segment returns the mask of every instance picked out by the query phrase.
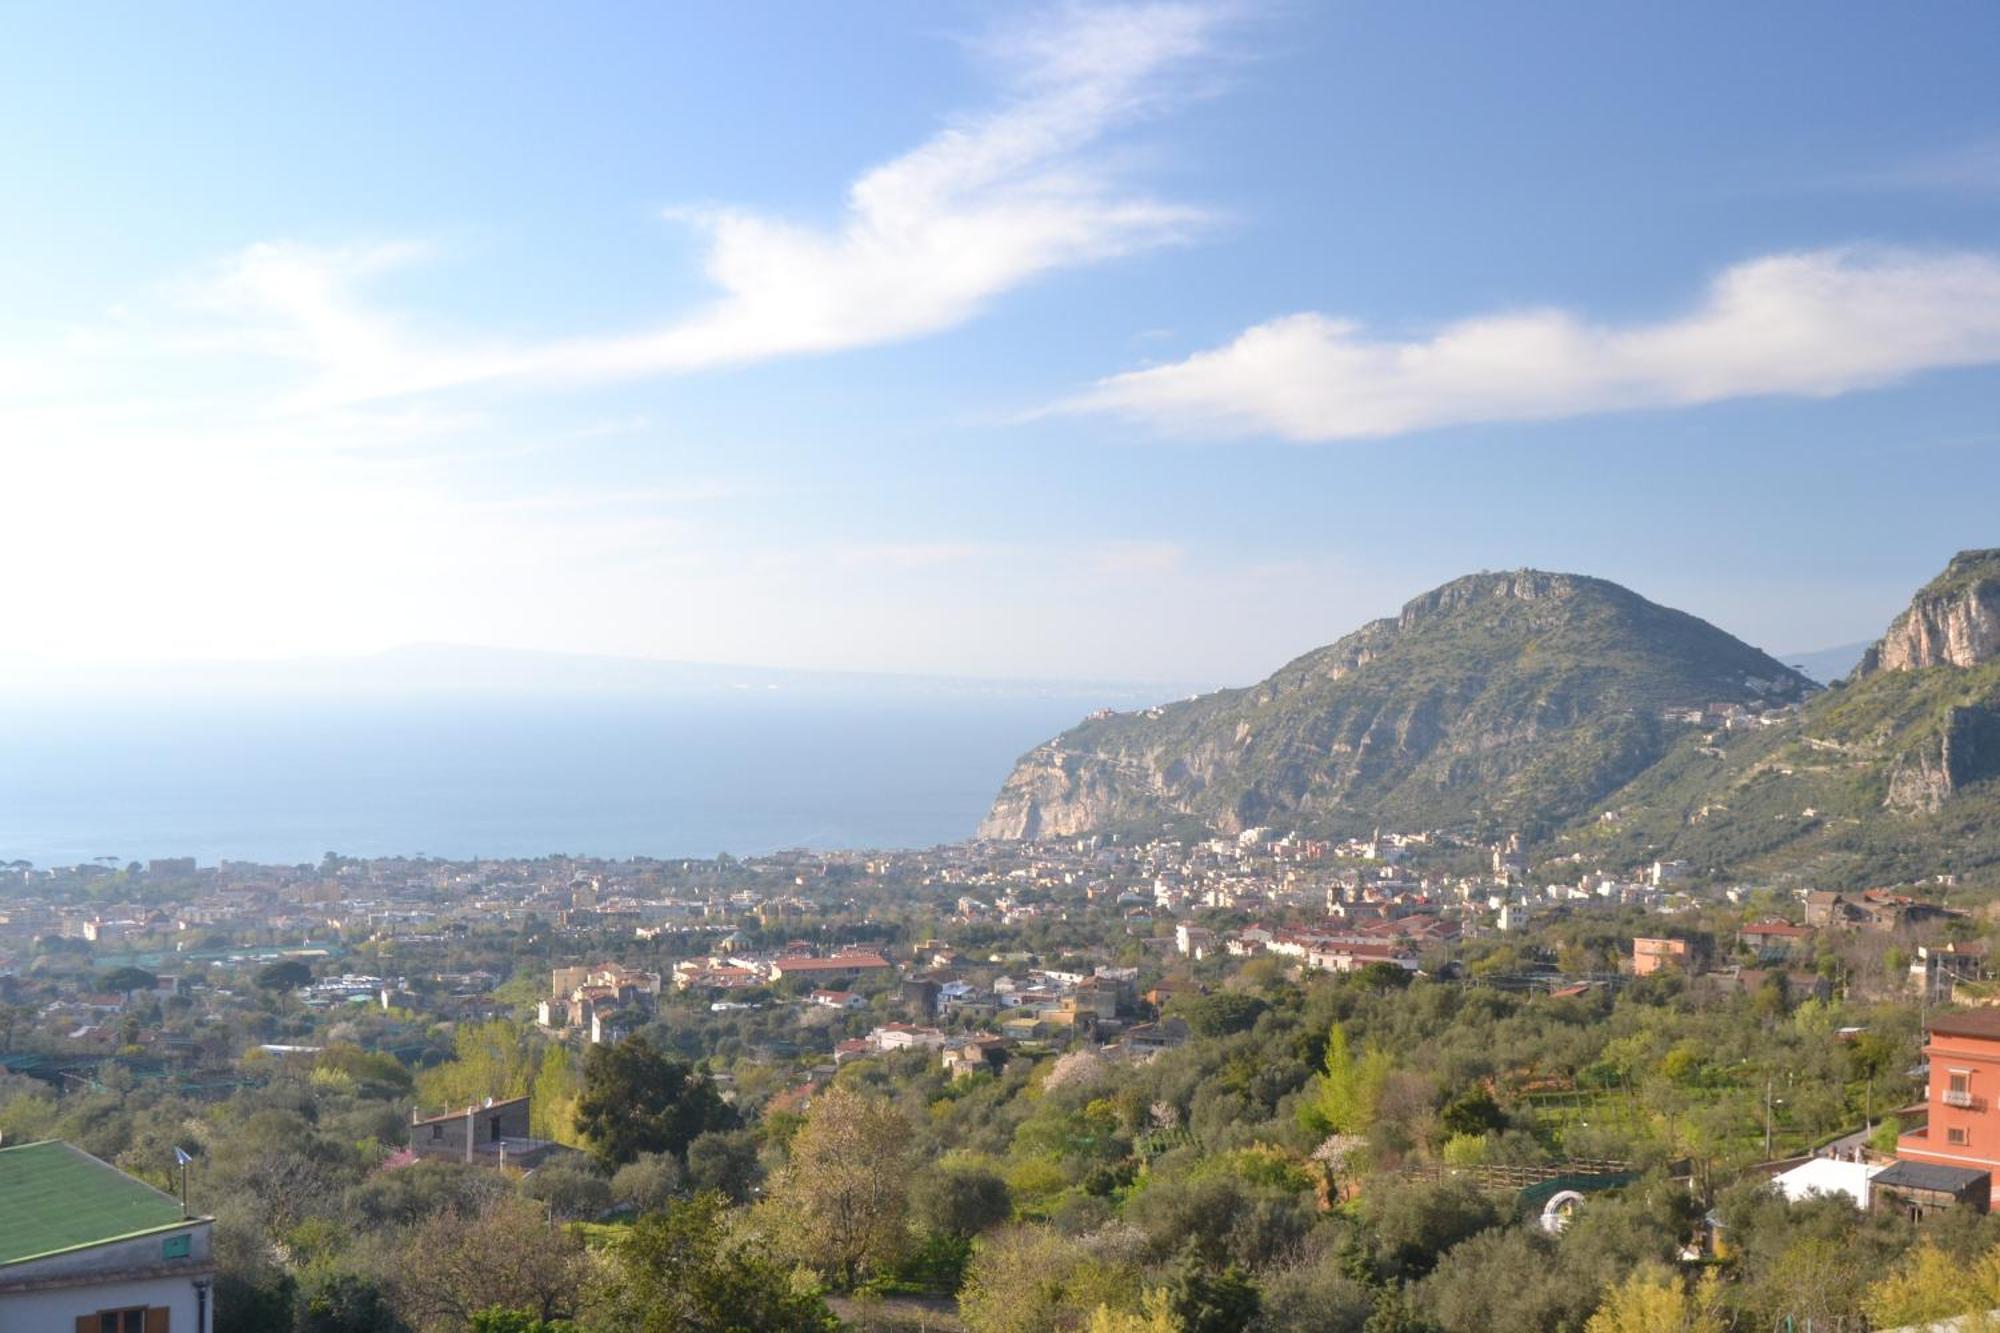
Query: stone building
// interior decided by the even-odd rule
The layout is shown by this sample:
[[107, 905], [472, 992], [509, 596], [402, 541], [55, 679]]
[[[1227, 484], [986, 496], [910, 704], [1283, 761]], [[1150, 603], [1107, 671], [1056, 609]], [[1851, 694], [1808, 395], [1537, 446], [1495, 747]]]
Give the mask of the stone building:
[[427, 1117], [413, 1112], [409, 1146], [416, 1156], [490, 1166], [507, 1166], [527, 1170], [574, 1150], [550, 1140], [535, 1137], [530, 1133], [531, 1116], [528, 1096], [504, 1100], [485, 1099], [485, 1103]]

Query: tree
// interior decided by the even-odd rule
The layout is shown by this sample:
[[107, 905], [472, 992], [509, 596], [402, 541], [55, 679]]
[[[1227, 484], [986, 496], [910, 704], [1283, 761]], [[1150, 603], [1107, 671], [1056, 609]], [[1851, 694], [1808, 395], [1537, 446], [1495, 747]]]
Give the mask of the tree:
[[332, 1272], [316, 1274], [312, 1280], [298, 1291], [292, 1326], [296, 1333], [406, 1333], [408, 1326], [396, 1316], [384, 1291], [376, 1282], [353, 1273]]
[[978, 1242], [959, 1300], [960, 1317], [971, 1333], [1045, 1333], [1051, 1329], [1075, 1327], [1101, 1306], [1109, 1311], [1129, 1310], [1137, 1301], [1137, 1275], [1129, 1265], [1101, 1256], [1090, 1248], [1045, 1226], [1023, 1226], [991, 1232]]
[[1311, 1228], [1313, 1214], [1301, 1191], [1281, 1184], [1260, 1184], [1233, 1170], [1176, 1173], [1152, 1172], [1126, 1205], [1125, 1218], [1145, 1233], [1155, 1256], [1164, 1260], [1193, 1249], [1204, 1263], [1219, 1268], [1233, 1263], [1245, 1268], [1261, 1267], [1294, 1250]]
[[461, 1333], [477, 1313], [498, 1307], [524, 1312], [543, 1321], [572, 1318], [577, 1312], [586, 1265], [580, 1240], [546, 1220], [540, 1205], [522, 1198], [501, 1198], [470, 1214], [448, 1211], [434, 1214], [408, 1233], [403, 1249], [422, 1261], [398, 1265], [394, 1272], [394, 1299], [399, 1315], [424, 1333]]
[[470, 1333], [574, 1333], [576, 1326], [567, 1320], [543, 1320], [526, 1311], [495, 1308], [475, 1313], [470, 1323]]
[[1194, 1252], [1184, 1253], [1164, 1289], [1175, 1326], [1182, 1333], [1243, 1333], [1260, 1312], [1259, 1291], [1243, 1271], [1233, 1266], [1216, 1272], [1205, 1266]]
[[1411, 983], [1411, 972], [1399, 964], [1384, 961], [1370, 962], [1357, 973], [1360, 982], [1368, 989], [1378, 992], [1406, 989]]
[[298, 990], [310, 983], [312, 979], [311, 970], [306, 964], [295, 959], [288, 959], [268, 964], [255, 974], [255, 984], [258, 988], [277, 993], [285, 993]]
[[614, 1195], [610, 1181], [587, 1165], [586, 1159], [578, 1158], [573, 1162], [555, 1161], [536, 1169], [523, 1181], [523, 1190], [529, 1196], [547, 1205], [551, 1218], [561, 1222], [594, 1220], [609, 1209]]
[[1494, 1226], [1450, 1247], [1437, 1258], [1435, 1270], [1418, 1286], [1418, 1307], [1434, 1323], [1445, 1330], [1478, 1329], [1485, 1333], [1541, 1333], [1549, 1329], [1576, 1329], [1588, 1316], [1596, 1300], [1595, 1290], [1561, 1269], [1553, 1242], [1537, 1229]]
[[1897, 1043], [1879, 1032], [1870, 1031], [1859, 1034], [1846, 1046], [1851, 1075], [1865, 1080], [1864, 1120], [1873, 1122], [1874, 1085], [1879, 1078], [1895, 1069], [1902, 1063]]
[[944, 1166], [919, 1173], [912, 1186], [910, 1200], [912, 1219], [922, 1228], [932, 1233], [968, 1238], [1007, 1220], [1012, 1214], [1012, 1198], [1005, 1180], [989, 1170], [968, 1166]]
[[617, 1277], [610, 1301], [610, 1326], [649, 1333], [827, 1333], [839, 1326], [817, 1292], [797, 1288], [789, 1275], [726, 1232], [727, 1203], [719, 1193], [707, 1192], [673, 1203], [665, 1212], [642, 1217], [613, 1251]]
[[1350, 1272], [1350, 1266], [1365, 1267], [1365, 1257], [1356, 1245], [1348, 1249], [1355, 1228], [1343, 1227], [1343, 1247], [1307, 1247], [1295, 1261], [1260, 1274], [1261, 1311], [1259, 1329], [1271, 1333], [1358, 1333], [1372, 1311], [1373, 1296], [1369, 1287]]
[[486, 1205], [512, 1191], [504, 1173], [468, 1168], [457, 1162], [421, 1160], [395, 1170], [375, 1172], [346, 1196], [345, 1209], [352, 1223], [362, 1229], [412, 1225], [440, 1212], [477, 1213]]
[[584, 1083], [575, 1114], [576, 1127], [599, 1160], [608, 1166], [624, 1165], [645, 1152], [668, 1152], [683, 1158], [692, 1140], [706, 1131], [734, 1128], [736, 1118], [709, 1081], [686, 1063], [657, 1050], [645, 1037], [635, 1035], [613, 1046], [593, 1046], [585, 1060]]
[[1443, 1252], [1496, 1224], [1501, 1219], [1492, 1201], [1470, 1182], [1456, 1177], [1434, 1182], [1417, 1181], [1393, 1182], [1389, 1177], [1372, 1186], [1364, 1198], [1365, 1216], [1375, 1234], [1377, 1274], [1384, 1278], [1408, 1278], [1428, 1273]]
[[1507, 1118], [1488, 1091], [1480, 1086], [1447, 1104], [1441, 1116], [1443, 1128], [1451, 1134], [1479, 1136], [1507, 1128]]
[[1211, 1038], [1248, 1030], [1269, 1007], [1262, 998], [1233, 991], [1225, 991], [1192, 1000], [1179, 1007], [1190, 1027], [1197, 1035]]
[[[1910, 1252], [1894, 1270], [1868, 1287], [1862, 1304], [1875, 1327], [1927, 1326], [1959, 1316], [2000, 1308], [2000, 1247], [1989, 1251], [1969, 1266], [1962, 1265], [1927, 1239]], [[1983, 1318], [1969, 1321], [1969, 1329], [1983, 1329], [2000, 1324]]]
[[[481, 1022], [460, 1023], [453, 1037], [454, 1059], [422, 1071], [416, 1078], [417, 1099], [421, 1105], [450, 1107], [474, 1104], [487, 1097], [510, 1099], [529, 1094], [534, 1079], [535, 1053], [525, 1027], [509, 1019], [499, 1018]], [[531, 1100], [531, 1113], [541, 1120], [542, 1108]]]
[[155, 974], [134, 966], [122, 966], [107, 973], [99, 983], [107, 993], [128, 994], [138, 991], [149, 991], [154, 989], [157, 983]]
[[579, 1089], [579, 1076], [568, 1047], [552, 1043], [543, 1049], [533, 1082], [530, 1105], [532, 1134], [579, 1147], [575, 1120]]
[[1330, 1030], [1323, 1069], [1315, 1084], [1313, 1095], [1300, 1112], [1308, 1127], [1320, 1133], [1363, 1134], [1371, 1127], [1379, 1099], [1394, 1064], [1386, 1052], [1371, 1044], [1358, 1060], [1352, 1055], [1344, 1028], [1336, 1023]]
[[775, 1182], [772, 1202], [784, 1222], [782, 1241], [805, 1262], [850, 1287], [864, 1267], [887, 1268], [901, 1251], [905, 1236], [910, 1125], [892, 1105], [838, 1086], [818, 1097], [805, 1124], [791, 1140], [787, 1163]]
[[676, 1158], [666, 1153], [643, 1154], [617, 1171], [611, 1181], [611, 1194], [614, 1199], [640, 1213], [662, 1211], [669, 1205], [682, 1178], [682, 1171]]
[[1117, 1311], [1101, 1304], [1092, 1314], [1086, 1333], [1183, 1333], [1184, 1327], [1177, 1319], [1166, 1290], [1156, 1288], [1145, 1295], [1138, 1312]]
[[716, 1190], [734, 1203], [746, 1202], [758, 1179], [760, 1170], [756, 1140], [748, 1130], [706, 1132], [698, 1136], [689, 1144], [686, 1156], [688, 1186], [693, 1190]]
[[1711, 1269], [1692, 1291], [1681, 1277], [1659, 1268], [1647, 1267], [1635, 1271], [1609, 1292], [1586, 1324], [1584, 1333], [1723, 1333], [1725, 1326], [1720, 1313], [1719, 1276]]

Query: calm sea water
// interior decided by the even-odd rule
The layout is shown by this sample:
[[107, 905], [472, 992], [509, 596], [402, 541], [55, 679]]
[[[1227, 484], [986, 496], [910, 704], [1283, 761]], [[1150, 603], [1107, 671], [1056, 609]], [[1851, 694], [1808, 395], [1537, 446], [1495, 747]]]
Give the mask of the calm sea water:
[[177, 855], [297, 864], [332, 850], [347, 855], [520, 856], [566, 853], [614, 857], [749, 854], [785, 847], [915, 847], [968, 838], [1016, 757], [1104, 701], [1070, 696], [821, 700], [752, 695], [638, 700], [510, 699], [300, 701], [0, 709], [0, 857], [45, 865]]

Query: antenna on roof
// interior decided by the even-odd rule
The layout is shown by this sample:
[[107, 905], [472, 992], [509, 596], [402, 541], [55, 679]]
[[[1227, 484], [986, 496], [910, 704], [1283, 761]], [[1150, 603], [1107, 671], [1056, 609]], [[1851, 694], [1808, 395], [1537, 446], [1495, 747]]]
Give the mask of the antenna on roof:
[[175, 1160], [181, 1172], [181, 1198], [184, 1220], [190, 1216], [188, 1201], [188, 1168], [194, 1158], [178, 1146], [174, 1147]]

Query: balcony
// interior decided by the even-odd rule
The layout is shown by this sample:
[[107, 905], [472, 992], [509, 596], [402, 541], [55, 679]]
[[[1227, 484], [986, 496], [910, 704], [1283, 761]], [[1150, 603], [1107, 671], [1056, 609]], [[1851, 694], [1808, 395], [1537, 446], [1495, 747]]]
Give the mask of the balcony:
[[1958, 1108], [1971, 1108], [1974, 1104], [1974, 1098], [1969, 1091], [1946, 1089], [1940, 1093], [1941, 1100], [1945, 1105]]

